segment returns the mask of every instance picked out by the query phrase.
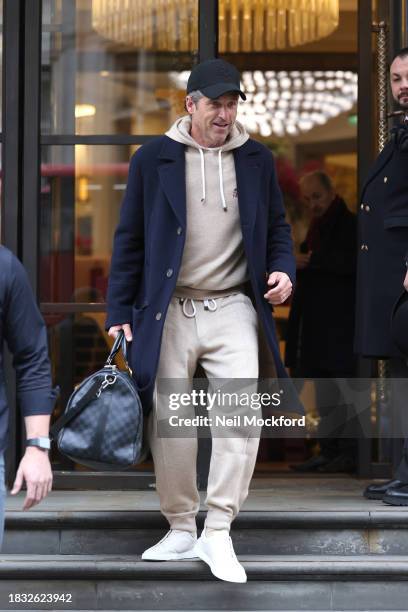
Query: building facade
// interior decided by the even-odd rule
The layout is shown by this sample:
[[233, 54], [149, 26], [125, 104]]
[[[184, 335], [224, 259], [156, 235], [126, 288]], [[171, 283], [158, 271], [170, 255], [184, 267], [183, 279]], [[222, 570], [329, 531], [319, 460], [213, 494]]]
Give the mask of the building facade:
[[[302, 170], [325, 164], [351, 208], [356, 210], [358, 189], [376, 153], [375, 46], [372, 22], [384, 19], [388, 26], [389, 53], [407, 43], [407, 1], [343, 0], [327, 3], [327, 12], [310, 16], [305, 2], [294, 12], [290, 3], [258, 2], [234, 2], [230, 0], [111, 0], [1, 0], [2, 21], [2, 170], [1, 241], [19, 256], [27, 269], [47, 324], [54, 379], [62, 390], [54, 416], [61, 413], [74, 386], [91, 371], [101, 366], [109, 349], [109, 339], [104, 331], [105, 297], [113, 236], [126, 183], [129, 157], [139, 146], [163, 132], [183, 111], [184, 89], [188, 72], [196, 62], [220, 55], [241, 69], [249, 101], [240, 108], [240, 118], [254, 137], [262, 140], [277, 155], [281, 183], [296, 242], [303, 236], [302, 214], [297, 199], [296, 178]], [[86, 473], [54, 452], [52, 456], [58, 486], [99, 486], [101, 475]], [[13, 373], [9, 366], [12, 441], [8, 453], [9, 470], [12, 475], [23, 450], [23, 429], [13, 395]], [[378, 458], [378, 451], [362, 443], [360, 451], [360, 473], [378, 475], [386, 472], [391, 457]], [[146, 466], [114, 480], [129, 488], [139, 487]], [[265, 444], [261, 449], [260, 460], [272, 461], [276, 456]], [[283, 309], [276, 315], [283, 331], [287, 312]]]

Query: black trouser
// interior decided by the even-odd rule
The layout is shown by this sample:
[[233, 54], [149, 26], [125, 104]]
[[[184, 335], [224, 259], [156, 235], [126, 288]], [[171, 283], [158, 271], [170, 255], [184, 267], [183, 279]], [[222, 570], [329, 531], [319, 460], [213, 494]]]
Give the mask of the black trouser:
[[349, 371], [331, 371], [318, 368], [303, 369], [302, 376], [313, 379], [314, 383], [316, 400], [316, 407], [320, 417], [317, 433], [319, 440], [322, 455], [329, 459], [342, 455], [346, 455], [355, 459], [360, 426], [352, 407], [348, 405], [344, 398], [336, 379], [353, 377], [353, 373]]
[[390, 377], [392, 379], [400, 379], [391, 384], [391, 405], [393, 417], [394, 428], [393, 435], [395, 445], [398, 441], [397, 437], [401, 431], [401, 438], [405, 439], [403, 444], [402, 453], [402, 458], [395, 472], [394, 477], [404, 482], [408, 482], [408, 387], [408, 369], [407, 360], [400, 358], [392, 358], [388, 361]]

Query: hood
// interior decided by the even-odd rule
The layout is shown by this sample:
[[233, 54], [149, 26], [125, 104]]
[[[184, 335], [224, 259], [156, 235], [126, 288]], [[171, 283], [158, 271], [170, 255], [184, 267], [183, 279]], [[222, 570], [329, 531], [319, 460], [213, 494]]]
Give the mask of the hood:
[[191, 126], [191, 115], [186, 115], [175, 121], [171, 128], [165, 133], [168, 137], [182, 144], [193, 147], [197, 149], [217, 151], [229, 151], [241, 146], [249, 139], [249, 135], [246, 131], [245, 127], [239, 122], [235, 120], [231, 133], [224, 144], [220, 147], [208, 148], [200, 145], [190, 136]]
[[205, 162], [205, 151], [218, 152], [219, 187], [221, 200], [224, 211], [228, 211], [224, 193], [223, 182], [222, 152], [230, 151], [243, 145], [250, 138], [242, 124], [236, 121], [233, 126], [231, 133], [224, 144], [220, 147], [216, 147], [210, 148], [199, 145], [192, 137], [190, 133], [191, 129], [191, 117], [188, 115], [177, 120], [166, 133], [167, 136], [175, 141], [198, 150], [200, 155], [201, 167], [202, 195], [201, 202], [204, 204], [206, 200]]

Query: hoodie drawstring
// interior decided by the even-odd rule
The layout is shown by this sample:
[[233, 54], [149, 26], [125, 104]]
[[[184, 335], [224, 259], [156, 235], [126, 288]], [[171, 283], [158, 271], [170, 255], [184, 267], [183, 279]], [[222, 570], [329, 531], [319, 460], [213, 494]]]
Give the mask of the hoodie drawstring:
[[[222, 158], [222, 149], [219, 149], [218, 156], [219, 181], [220, 190], [220, 194], [224, 211], [227, 211], [227, 206], [223, 186], [223, 181]], [[202, 191], [202, 195], [201, 202], [205, 203], [206, 196], [205, 181], [205, 163], [204, 154], [201, 148], [199, 148], [201, 163], [201, 169]]]
[[222, 149], [220, 149], [218, 155], [219, 174], [220, 188], [220, 192], [223, 208], [225, 212], [227, 209], [223, 187], [223, 183], [222, 162]]
[[201, 169], [202, 189], [202, 194], [201, 203], [205, 203], [206, 194], [205, 187], [205, 166], [204, 155], [202, 150], [201, 148], [199, 149], [201, 160]]

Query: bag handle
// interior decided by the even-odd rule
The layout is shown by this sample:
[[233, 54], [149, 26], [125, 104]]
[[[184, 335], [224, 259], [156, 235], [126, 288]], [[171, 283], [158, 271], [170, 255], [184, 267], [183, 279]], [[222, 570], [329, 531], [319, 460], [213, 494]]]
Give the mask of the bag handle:
[[122, 352], [127, 370], [131, 372], [128, 362], [128, 358], [127, 343], [124, 333], [123, 329], [120, 329], [116, 337], [113, 345], [109, 355], [105, 363], [105, 366], [111, 366], [114, 359], [120, 350], [122, 350]]

